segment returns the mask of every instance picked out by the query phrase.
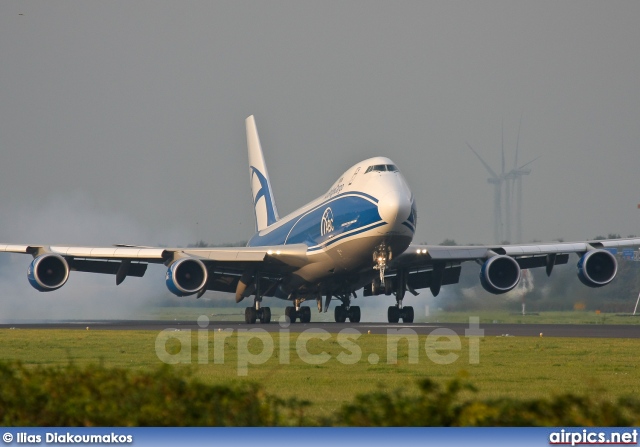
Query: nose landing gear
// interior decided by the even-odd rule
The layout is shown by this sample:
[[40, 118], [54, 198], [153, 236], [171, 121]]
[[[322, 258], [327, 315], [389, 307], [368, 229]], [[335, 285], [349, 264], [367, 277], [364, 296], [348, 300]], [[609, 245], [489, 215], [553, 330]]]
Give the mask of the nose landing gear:
[[375, 264], [373, 268], [379, 271], [380, 275], [380, 285], [384, 287], [385, 283], [385, 272], [388, 262], [392, 259], [392, 255], [391, 248], [382, 243], [376, 249], [373, 254], [373, 260]]

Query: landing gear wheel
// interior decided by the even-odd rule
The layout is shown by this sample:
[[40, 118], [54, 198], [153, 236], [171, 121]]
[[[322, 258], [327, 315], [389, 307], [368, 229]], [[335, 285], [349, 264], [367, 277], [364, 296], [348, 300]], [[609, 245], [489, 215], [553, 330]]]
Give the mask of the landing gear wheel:
[[271, 312], [269, 307], [262, 307], [261, 310], [261, 314], [260, 321], [262, 324], [266, 324], [270, 323], [271, 319]]
[[378, 278], [374, 278], [371, 285], [371, 292], [373, 296], [377, 296], [380, 294], [381, 284], [380, 279]]
[[402, 318], [404, 323], [413, 323], [414, 319], [414, 310], [412, 306], [404, 306], [401, 312], [402, 316]]
[[335, 307], [335, 311], [334, 315], [335, 317], [335, 321], [338, 323], [343, 323], [345, 322], [347, 317], [347, 313], [346, 308], [342, 305], [340, 305]]
[[287, 306], [285, 309], [285, 317], [287, 317], [288, 318], [290, 323], [294, 323], [296, 322], [297, 314], [295, 307], [291, 306]]
[[390, 296], [392, 294], [393, 290], [393, 285], [390, 278], [388, 278], [385, 280], [384, 287], [384, 292], [386, 296]]
[[300, 322], [303, 323], [309, 323], [311, 319], [311, 309], [312, 308], [304, 306], [306, 307], [300, 307], [299, 314], [300, 312]]
[[245, 323], [248, 324], [255, 324], [257, 316], [256, 308], [252, 307], [248, 307], [246, 308], [245, 309]]
[[361, 318], [361, 314], [360, 307], [358, 306], [351, 306], [347, 312], [350, 322], [355, 323], [359, 323]]
[[399, 322], [400, 314], [400, 310], [398, 307], [394, 306], [390, 306], [388, 309], [388, 322], [391, 323], [397, 323]]

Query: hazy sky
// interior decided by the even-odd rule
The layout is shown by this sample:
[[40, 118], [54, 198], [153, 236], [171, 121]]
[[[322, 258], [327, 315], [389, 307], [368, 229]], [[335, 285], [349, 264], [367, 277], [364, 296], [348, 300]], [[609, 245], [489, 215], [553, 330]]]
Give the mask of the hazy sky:
[[396, 162], [418, 198], [419, 215], [417, 241], [492, 242], [492, 190], [485, 171], [466, 146], [467, 141], [499, 171], [502, 122], [508, 167], [512, 164], [521, 113], [520, 162], [541, 156], [524, 182], [524, 238], [579, 240], [610, 232], [640, 234], [640, 2], [634, 1], [413, 1], [227, 1], [124, 1], [100, 2], [76, 1], [2, 1], [0, 10], [0, 241], [22, 243], [129, 244], [186, 244], [199, 239], [219, 243], [249, 239], [254, 228], [250, 198], [244, 118], [255, 114], [279, 210], [284, 215], [324, 192], [350, 166], [364, 158], [383, 154]]

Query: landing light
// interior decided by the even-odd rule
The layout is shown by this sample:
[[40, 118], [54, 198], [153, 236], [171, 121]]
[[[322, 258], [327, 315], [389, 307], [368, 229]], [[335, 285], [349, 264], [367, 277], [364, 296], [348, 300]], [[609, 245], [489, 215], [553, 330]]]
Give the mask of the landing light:
[[269, 250], [267, 251], [268, 255], [272, 255], [273, 253], [273, 251], [271, 250]]
[[276, 250], [276, 255], [280, 255], [281, 253], [281, 252], [279, 249], [277, 252]]

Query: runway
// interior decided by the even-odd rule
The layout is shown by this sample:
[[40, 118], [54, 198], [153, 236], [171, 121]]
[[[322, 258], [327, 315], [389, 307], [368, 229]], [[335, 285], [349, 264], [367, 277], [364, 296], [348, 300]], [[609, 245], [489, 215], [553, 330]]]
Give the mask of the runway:
[[287, 326], [274, 322], [270, 324], [257, 324], [251, 325], [239, 322], [217, 321], [201, 322], [202, 327], [195, 321], [155, 320], [73, 320], [66, 321], [17, 322], [0, 324], [0, 329], [28, 329], [49, 330], [54, 329], [95, 330], [140, 330], [161, 331], [166, 329], [187, 330], [196, 330], [205, 328], [209, 330], [228, 329], [237, 330], [263, 329], [269, 332], [288, 330], [292, 332], [315, 331], [326, 331], [330, 333], [337, 333], [345, 329], [356, 330], [362, 333], [381, 334], [394, 333], [399, 330], [409, 329], [420, 335], [429, 335], [439, 328], [450, 329], [462, 337], [470, 330], [476, 331], [481, 330], [484, 337], [540, 337], [540, 333], [545, 337], [611, 338], [640, 338], [640, 325], [592, 325], [570, 324], [505, 324], [483, 323], [474, 328], [465, 323], [415, 323], [411, 324], [367, 323], [328, 323], [324, 322], [312, 323], [295, 323]]

